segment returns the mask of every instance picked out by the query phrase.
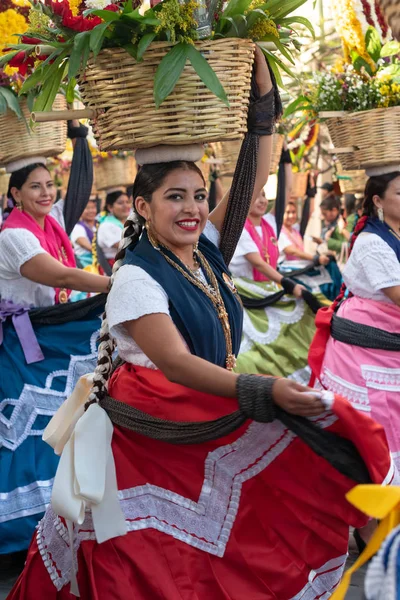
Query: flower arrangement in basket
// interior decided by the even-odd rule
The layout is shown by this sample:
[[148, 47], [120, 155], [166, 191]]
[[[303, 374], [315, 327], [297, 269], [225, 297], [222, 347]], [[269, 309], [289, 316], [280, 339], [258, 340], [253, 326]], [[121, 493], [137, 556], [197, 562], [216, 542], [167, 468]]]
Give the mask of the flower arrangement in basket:
[[[241, 0], [162, 0], [146, 10], [137, 0], [82, 0], [46, 0], [34, 4], [34, 18], [41, 23], [47, 19], [46, 31], [34, 33], [41, 44], [15, 46], [10, 54], [2, 59], [4, 65], [22, 48], [28, 60], [34, 53], [47, 57], [24, 82], [22, 93], [34, 92], [35, 96], [34, 111], [48, 111], [60, 86], [66, 86], [67, 99], [71, 96], [78, 82], [82, 99], [89, 110], [97, 141], [101, 150], [128, 149], [160, 143], [182, 144], [188, 141], [209, 141], [221, 139], [239, 139], [245, 132], [254, 47], [252, 42], [257, 42], [266, 56], [279, 84], [281, 80], [280, 69], [292, 74], [289, 67], [276, 53], [293, 63], [292, 53], [301, 46], [293, 28], [297, 23], [313, 32], [312, 26], [304, 17], [290, 16], [291, 12], [301, 6], [307, 0]], [[133, 112], [127, 109], [127, 104], [134, 107]]]
[[363, 168], [396, 162], [396, 155], [400, 149], [399, 135], [400, 129], [400, 42], [390, 41], [383, 44], [377, 31], [369, 26], [365, 38], [366, 55], [362, 56], [354, 51], [351, 55], [351, 63], [339, 58], [333, 68], [315, 75], [313, 81], [309, 83], [303, 94], [285, 109], [285, 117], [301, 110], [303, 119], [325, 118], [333, 144], [343, 166], [347, 170]]

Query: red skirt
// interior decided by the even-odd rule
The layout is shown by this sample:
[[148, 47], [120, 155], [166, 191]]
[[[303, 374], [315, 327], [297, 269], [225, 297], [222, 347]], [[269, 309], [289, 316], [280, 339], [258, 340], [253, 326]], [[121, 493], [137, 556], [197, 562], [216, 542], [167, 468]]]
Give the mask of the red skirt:
[[[90, 514], [74, 536], [81, 600], [277, 600], [326, 598], [339, 582], [347, 553], [349, 526], [362, 527], [368, 519], [346, 501], [345, 495], [355, 484], [313, 452], [279, 422], [270, 424], [248, 422], [239, 430], [217, 441], [196, 445], [178, 446], [146, 438], [119, 427], [114, 428], [113, 447], [121, 505], [128, 523], [128, 534], [99, 544], [95, 541]], [[114, 373], [109, 388], [110, 395], [157, 417], [182, 421], [211, 420], [237, 410], [237, 401], [205, 394], [168, 382], [161, 372], [126, 364]], [[71, 552], [64, 524], [49, 509], [30, 548], [25, 569], [9, 596], [9, 600], [70, 600]], [[374, 483], [391, 483], [393, 473], [384, 432], [370, 417], [356, 412], [346, 400], [337, 396], [332, 411], [317, 418], [321, 426], [352, 440], [366, 463]]]

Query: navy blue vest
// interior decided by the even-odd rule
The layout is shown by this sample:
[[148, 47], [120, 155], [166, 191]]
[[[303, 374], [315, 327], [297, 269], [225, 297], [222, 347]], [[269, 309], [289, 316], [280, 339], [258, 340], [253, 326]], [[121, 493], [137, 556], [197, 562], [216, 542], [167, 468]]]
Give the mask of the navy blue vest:
[[[169, 298], [169, 310], [174, 323], [193, 354], [221, 367], [225, 367], [227, 349], [222, 326], [212, 301], [198, 287], [191, 283], [175, 268], [167, 262], [160, 252], [154, 249], [144, 232], [139, 242], [133, 247], [129, 247], [126, 252], [124, 263], [140, 267], [162, 286]], [[229, 317], [232, 339], [232, 351], [236, 356], [239, 351], [242, 333], [243, 312], [241, 303], [230, 279], [229, 272], [217, 247], [202, 234], [199, 241], [199, 248], [209, 263], [218, 281], [222, 297]], [[182, 269], [188, 270], [171, 252], [163, 248], [163, 252], [170, 256]]]
[[394, 251], [396, 255], [398, 260], [400, 261], [400, 241], [385, 222], [381, 222], [378, 218], [374, 217], [369, 217], [366, 225], [362, 231], [375, 234], [382, 238]]

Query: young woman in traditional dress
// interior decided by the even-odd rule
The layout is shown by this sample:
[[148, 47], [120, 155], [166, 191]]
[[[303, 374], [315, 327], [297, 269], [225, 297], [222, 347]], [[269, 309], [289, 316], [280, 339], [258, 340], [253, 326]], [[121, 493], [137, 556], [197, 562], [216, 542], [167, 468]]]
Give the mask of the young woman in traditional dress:
[[[247, 373], [272, 374], [278, 376], [291, 376], [300, 383], [308, 383], [310, 374], [307, 362], [308, 349], [314, 334], [314, 315], [301, 298], [304, 286], [286, 279], [284, 274], [277, 271], [277, 266], [279, 255], [275, 217], [266, 211], [268, 204], [263, 190], [252, 206], [234, 255], [230, 264], [230, 268], [235, 284], [245, 303], [249, 298], [249, 306], [244, 309], [243, 337], [237, 367], [238, 372]], [[277, 294], [282, 289], [282, 281], [294, 295], [282, 298]], [[252, 308], [250, 304], [265, 298], [265, 306]]]
[[90, 199], [83, 213], [79, 222], [75, 226], [70, 237], [73, 245], [75, 256], [79, 262], [81, 267], [83, 268], [92, 264], [92, 245], [94, 234], [96, 228], [97, 200], [95, 198]]
[[339, 293], [342, 280], [340, 271], [336, 264], [328, 254], [319, 254], [313, 255], [305, 251], [303, 239], [299, 231], [296, 227], [297, 219], [296, 203], [292, 202], [287, 202], [282, 229], [279, 236], [278, 245], [280, 253], [279, 260], [279, 271], [283, 274], [298, 270], [304, 272], [301, 274], [293, 275], [294, 279], [316, 294], [320, 293], [330, 300], [334, 300]]
[[90, 274], [76, 268], [72, 246], [64, 227], [62, 206], [55, 204], [56, 189], [44, 160], [21, 166], [10, 175], [9, 196], [15, 204], [0, 233], [0, 327], [2, 331], [0, 349], [0, 555], [26, 550], [33, 532], [50, 499], [52, 484], [58, 461], [40, 437], [47, 423], [73, 388], [79, 376], [93, 368], [96, 350], [96, 333], [99, 327], [100, 305], [89, 304], [87, 308], [74, 308], [67, 303], [72, 289], [88, 292], [108, 292], [109, 278]]
[[125, 222], [131, 210], [132, 203], [127, 194], [122, 190], [108, 193], [106, 199], [106, 207], [107, 215], [101, 221], [97, 233], [97, 242], [110, 266], [113, 266], [118, 247], [121, 237]]
[[390, 166], [384, 173], [370, 177], [367, 183], [362, 216], [358, 221], [353, 235], [350, 257], [343, 272], [344, 288], [331, 309], [323, 309], [317, 316], [318, 329], [310, 354], [310, 364], [320, 386], [341, 394], [349, 399], [361, 415], [368, 414], [384, 427], [394, 461], [400, 467], [400, 407], [399, 402], [400, 378], [400, 171], [390, 172]]
[[[193, 162], [202, 155], [187, 157], [186, 161], [144, 165], [138, 173], [133, 192], [135, 210], [127, 222], [114, 269], [114, 281], [103, 323], [99, 360], [85, 412], [63, 450], [81, 408], [73, 415], [82, 400], [77, 393], [69, 399], [46, 432], [62, 456], [54, 488], [52, 505], [40, 525], [29, 552], [25, 569], [10, 596], [10, 600], [68, 599], [79, 590], [82, 600], [99, 599], [177, 600], [181, 598], [218, 600], [316, 598], [327, 596], [339, 580], [347, 552], [348, 524], [364, 523], [364, 517], [348, 505], [343, 494], [354, 485], [351, 478], [340, 473], [294, 435], [273, 415], [314, 431], [316, 438], [351, 438], [359, 450], [347, 449], [358, 465], [353, 476], [381, 482], [389, 472], [388, 453], [381, 428], [366, 418], [362, 428], [355, 429], [353, 408], [340, 397], [333, 402], [333, 412], [326, 413], [322, 399], [295, 382], [232, 373], [241, 338], [241, 305], [218, 245], [227, 205], [223, 201], [209, 217], [204, 178]], [[256, 76], [262, 98], [258, 105], [263, 114], [270, 114], [273, 100], [270, 77], [262, 55], [258, 54]], [[255, 185], [255, 198], [267, 179], [271, 148], [271, 134], [264, 133], [259, 142], [259, 165]], [[114, 339], [123, 364], [111, 374]], [[60, 519], [53, 511], [80, 524]], [[180, 150], [169, 149], [172, 159]]]

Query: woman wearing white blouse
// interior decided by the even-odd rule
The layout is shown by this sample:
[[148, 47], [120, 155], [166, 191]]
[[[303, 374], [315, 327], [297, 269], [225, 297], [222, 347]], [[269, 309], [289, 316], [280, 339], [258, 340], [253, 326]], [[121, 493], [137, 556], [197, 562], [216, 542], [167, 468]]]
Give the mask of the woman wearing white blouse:
[[120, 190], [108, 194], [106, 200], [106, 209], [108, 214], [100, 223], [97, 234], [97, 240], [99, 245], [111, 267], [113, 266], [115, 257], [121, 237], [125, 221], [128, 217], [132, 206], [132, 203], [128, 196], [125, 192]]

